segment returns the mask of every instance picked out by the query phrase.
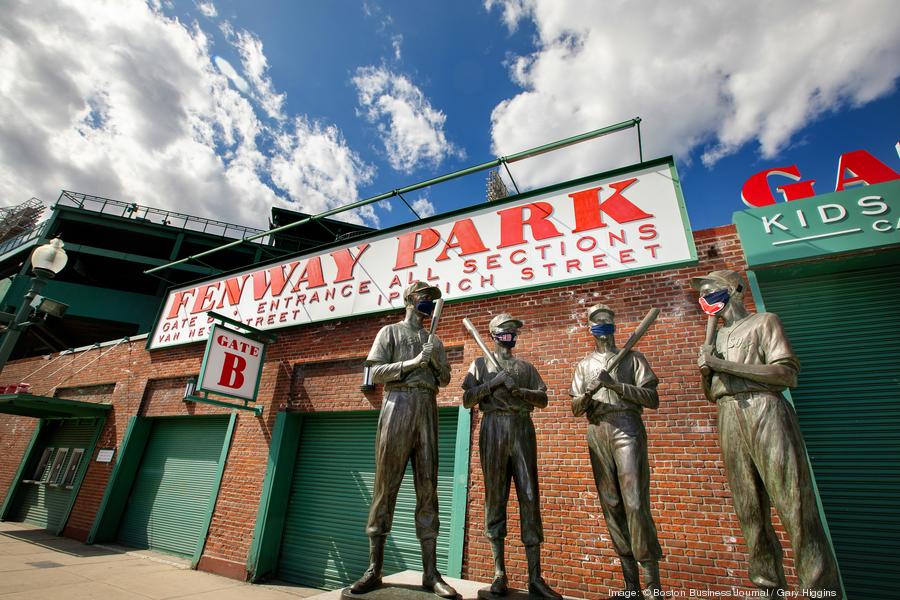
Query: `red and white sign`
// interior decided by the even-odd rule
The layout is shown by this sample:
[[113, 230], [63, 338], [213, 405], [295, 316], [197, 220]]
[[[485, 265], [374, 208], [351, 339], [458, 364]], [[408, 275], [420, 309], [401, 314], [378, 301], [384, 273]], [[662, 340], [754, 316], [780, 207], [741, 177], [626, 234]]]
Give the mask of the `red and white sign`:
[[[783, 197], [785, 202], [815, 196], [815, 179], [801, 180], [802, 176], [798, 166], [794, 165], [771, 168], [759, 172], [748, 178], [741, 190], [741, 197], [744, 204], [751, 207], [760, 207], [775, 204], [776, 200], [770, 186], [770, 177], [782, 177], [794, 182], [779, 185], [775, 188]], [[838, 160], [834, 193], [850, 187], [861, 185], [875, 185], [900, 178], [899, 174], [864, 149], [841, 154]], [[900, 141], [894, 146], [900, 156]]]
[[255, 401], [266, 344], [215, 323], [211, 328], [211, 332], [202, 366], [197, 390], [215, 393], [250, 401]]
[[696, 252], [672, 159], [663, 159], [633, 170], [581, 180], [576, 184], [538, 190], [512, 200], [489, 203], [402, 228], [389, 230], [319, 253], [289, 259], [169, 291], [148, 347], [155, 349], [207, 339], [212, 321], [206, 312], [210, 310], [265, 330], [403, 308], [402, 291], [415, 279], [437, 285], [448, 300], [488, 295], [662, 268], [695, 260]]

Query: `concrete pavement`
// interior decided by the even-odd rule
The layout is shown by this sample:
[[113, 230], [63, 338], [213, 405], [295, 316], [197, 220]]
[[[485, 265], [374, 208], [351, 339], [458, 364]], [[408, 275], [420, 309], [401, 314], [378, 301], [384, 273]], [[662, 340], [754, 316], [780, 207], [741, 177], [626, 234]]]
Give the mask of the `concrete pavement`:
[[[299, 598], [314, 600], [335, 600], [340, 598], [340, 589], [330, 592], [283, 583], [251, 584], [191, 569], [189, 560], [163, 554], [120, 546], [103, 544], [87, 545], [72, 539], [54, 536], [46, 531], [24, 523], [0, 522], [0, 600], [295, 600]], [[474, 600], [484, 584], [447, 577], [447, 581], [456, 587], [464, 600]], [[385, 577], [386, 582], [417, 587], [421, 581], [421, 572], [405, 571]]]
[[170, 600], [293, 600], [322, 594], [321, 590], [283, 584], [252, 584], [189, 569], [189, 561], [161, 554], [111, 545], [86, 545], [74, 540], [57, 536], [23, 523], [0, 522], [0, 600]]

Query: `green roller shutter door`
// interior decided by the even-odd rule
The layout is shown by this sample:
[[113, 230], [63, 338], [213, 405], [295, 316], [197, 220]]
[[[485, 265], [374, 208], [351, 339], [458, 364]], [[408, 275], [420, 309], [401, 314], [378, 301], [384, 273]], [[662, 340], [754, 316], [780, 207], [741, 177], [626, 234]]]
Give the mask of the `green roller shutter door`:
[[900, 588], [900, 513], [897, 507], [900, 491], [900, 331], [900, 267], [894, 266], [759, 284], [767, 310], [779, 314], [802, 365], [798, 386], [792, 393], [849, 598], [876, 596], [894, 598]]
[[[60, 449], [67, 449], [65, 459], [61, 461], [60, 471], [66, 471], [75, 449], [81, 449], [85, 451], [80, 460], [89, 460], [86, 453], [91, 444], [97, 425], [95, 419], [74, 419], [50, 421], [48, 434], [44, 442], [36, 446], [33, 454], [35, 465], [27, 469], [24, 478], [29, 479], [35, 477], [35, 482], [24, 482], [20, 485], [16, 503], [11, 512], [11, 520], [22, 521], [54, 531], [58, 529], [69, 505], [74, 489], [61, 485], [50, 485], [49, 479], [55, 460], [60, 453]], [[47, 448], [52, 448], [42, 474], [38, 476], [34, 473], [27, 470], [36, 468], [38, 460]]]
[[219, 462], [227, 429], [227, 417], [159, 418], [154, 424], [119, 527], [118, 540], [125, 545], [165, 552], [182, 556], [192, 556], [196, 550], [206, 523], [210, 498], [214, 495]]
[[[364, 413], [313, 415], [304, 415], [279, 560], [279, 578], [317, 588], [332, 589], [344, 586], [361, 576], [368, 565], [368, 539], [365, 530], [374, 481], [375, 466], [374, 445], [378, 411]], [[421, 570], [421, 553], [414, 526], [415, 494], [411, 469], [408, 465], [398, 498], [392, 530], [386, 543], [384, 571], [388, 574], [408, 569]], [[438, 487], [441, 529], [437, 545], [437, 563], [440, 571], [446, 572], [449, 552], [449, 530], [452, 501], [456, 433], [459, 410], [454, 407], [439, 409], [439, 470]]]

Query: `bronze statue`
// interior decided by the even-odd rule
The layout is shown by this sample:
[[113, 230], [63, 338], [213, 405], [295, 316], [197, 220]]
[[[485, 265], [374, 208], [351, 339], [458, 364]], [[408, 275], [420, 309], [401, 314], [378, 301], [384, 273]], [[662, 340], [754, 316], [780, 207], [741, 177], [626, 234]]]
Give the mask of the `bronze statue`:
[[381, 585], [386, 536], [390, 532], [397, 496], [408, 461], [412, 461], [417, 500], [415, 513], [416, 533], [421, 543], [423, 572], [422, 587], [446, 598], [457, 598], [457, 592], [443, 580], [436, 567], [436, 540], [439, 528], [437, 485], [438, 469], [438, 424], [436, 391], [450, 382], [450, 369], [445, 350], [439, 338], [425, 330], [422, 323], [434, 310], [436, 300], [441, 296], [440, 289], [416, 280], [404, 292], [406, 315], [403, 321], [383, 327], [377, 335], [367, 359], [374, 383], [383, 383], [386, 393], [379, 419], [376, 437], [376, 470], [373, 497], [368, 518], [367, 533], [370, 539], [370, 565], [364, 575], [350, 587], [352, 593], [361, 594], [375, 589]]
[[494, 316], [489, 325], [490, 333], [495, 343], [495, 352], [491, 354], [469, 322], [465, 322], [486, 356], [473, 360], [462, 386], [464, 390], [463, 402], [466, 409], [478, 405], [483, 414], [480, 430], [479, 445], [485, 490], [485, 532], [491, 543], [495, 572], [490, 588], [479, 593], [480, 599], [507, 595], [509, 590], [504, 557], [504, 542], [507, 532], [507, 505], [511, 481], [515, 481], [516, 492], [519, 503], [522, 541], [525, 547], [529, 574], [528, 593], [531, 598], [563, 599], [542, 579], [540, 565], [540, 545], [544, 539], [540, 513], [536, 437], [530, 414], [535, 408], [545, 408], [548, 402], [545, 383], [533, 365], [513, 356], [512, 350], [523, 322], [506, 313]]
[[[721, 269], [691, 280], [692, 287], [700, 292], [700, 305], [710, 317], [706, 343], [701, 347], [698, 361], [706, 397], [717, 404], [720, 445], [737, 516], [750, 553], [749, 577], [754, 584], [771, 595], [781, 596], [786, 585], [782, 562], [782, 549], [771, 523], [770, 502], [774, 504], [791, 540], [797, 573], [803, 593], [828, 591], [833, 599], [841, 597], [837, 565], [821, 522], [812, 484], [805, 446], [794, 409], [781, 393], [784, 389], [796, 386], [799, 364], [777, 316], [771, 313], [749, 313], [743, 303], [743, 288], [740, 273]], [[724, 324], [716, 334], [715, 325], [719, 318]]]
[[[595, 339], [595, 350], [577, 365], [570, 393], [574, 416], [586, 415], [589, 422], [587, 436], [592, 468], [600, 502], [615, 550], [620, 558], [627, 595], [632, 596], [640, 595], [643, 580], [643, 594], [650, 597], [661, 590], [658, 563], [663, 556], [650, 510], [650, 474], [646, 431], [641, 416], [644, 408], [657, 409], [659, 402], [657, 391], [658, 380], [642, 353], [628, 350], [620, 358], [615, 342], [614, 310], [600, 303], [588, 310], [590, 329]], [[606, 368], [612, 363], [619, 364], [611, 370]]]

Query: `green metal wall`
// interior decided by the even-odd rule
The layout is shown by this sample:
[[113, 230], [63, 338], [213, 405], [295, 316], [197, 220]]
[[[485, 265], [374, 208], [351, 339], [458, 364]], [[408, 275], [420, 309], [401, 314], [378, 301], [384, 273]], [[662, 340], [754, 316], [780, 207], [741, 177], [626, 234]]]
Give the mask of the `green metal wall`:
[[[62, 521], [66, 518], [75, 488], [60, 486], [52, 486], [47, 483], [31, 483], [21, 482], [10, 512], [10, 520], [21, 521], [56, 531], [63, 525]], [[68, 455], [65, 459], [63, 469], [67, 465], [74, 449], [84, 449], [85, 453], [81, 460], [83, 464], [90, 459], [90, 452], [97, 425], [95, 419], [52, 420], [31, 454], [33, 459], [23, 474], [23, 479], [30, 479], [38, 461], [46, 448], [68, 448]], [[57, 451], [54, 451], [49, 458], [42, 478], [48, 475]]]
[[[361, 576], [368, 565], [368, 540], [365, 529], [374, 483], [375, 466], [374, 445], [378, 411], [364, 413], [304, 415], [283, 534], [278, 569], [278, 578], [313, 587], [332, 589], [346, 585]], [[415, 496], [411, 468], [408, 468], [398, 497], [392, 531], [387, 540], [384, 571], [388, 574], [408, 569], [421, 570], [421, 551], [415, 532], [414, 518]], [[447, 572], [449, 550], [454, 468], [459, 409], [454, 407], [439, 410], [439, 452], [440, 460], [438, 486], [441, 528], [437, 546], [438, 569]]]
[[193, 556], [207, 529], [211, 497], [217, 492], [221, 457], [228, 427], [228, 417], [210, 417], [162, 418], [154, 421], [119, 527], [118, 540], [126, 545], [166, 552], [182, 556]]
[[766, 310], [779, 314], [801, 363], [799, 385], [792, 391], [848, 597], [895, 597], [900, 587], [900, 516], [897, 504], [900, 493], [900, 377], [900, 266], [892, 265], [877, 268], [759, 282]]

